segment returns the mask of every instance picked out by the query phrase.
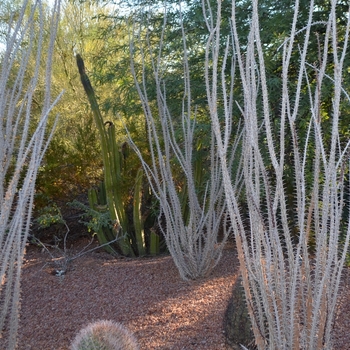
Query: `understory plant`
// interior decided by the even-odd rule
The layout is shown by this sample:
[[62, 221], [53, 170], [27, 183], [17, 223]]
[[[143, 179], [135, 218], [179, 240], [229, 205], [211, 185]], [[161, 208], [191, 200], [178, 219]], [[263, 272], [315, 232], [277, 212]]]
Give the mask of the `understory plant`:
[[[34, 2], [25, 0], [18, 13], [9, 20], [5, 47], [0, 53], [0, 281], [0, 349], [15, 349], [17, 342], [18, 318], [20, 299], [20, 279], [24, 253], [31, 224], [31, 219], [35, 190], [35, 183], [39, 167], [55, 127], [48, 131], [48, 121], [50, 113], [60, 96], [53, 101], [51, 95], [51, 65], [59, 13], [60, 1], [55, 1], [49, 15], [45, 12], [40, 0]], [[39, 114], [35, 113], [36, 109], [34, 105], [36, 89], [43, 81], [45, 85], [43, 101]], [[49, 18], [51, 31], [48, 36], [49, 42], [45, 41], [44, 21]], [[45, 69], [43, 74], [41, 68], [44, 63]]]
[[[227, 203], [236, 242], [247, 306], [258, 349], [303, 349], [315, 350], [332, 348], [332, 330], [341, 276], [350, 237], [349, 216], [346, 194], [349, 190], [346, 178], [349, 170], [349, 141], [338, 131], [343, 105], [349, 110], [350, 95], [342, 88], [342, 82], [348, 74], [345, 62], [349, 52], [350, 15], [345, 26], [339, 26], [337, 18], [337, 0], [330, 1], [327, 21], [318, 24], [323, 30], [315, 34], [314, 10], [317, 5], [313, 0], [309, 2], [308, 23], [298, 24], [300, 6], [306, 5], [296, 0], [290, 34], [280, 43], [281, 73], [279, 120], [271, 121], [271, 101], [276, 101], [267, 84], [267, 71], [259, 21], [259, 1], [252, 0], [249, 33], [245, 46], [241, 44], [238, 27], [236, 22], [235, 1], [232, 2], [231, 35], [227, 38], [225, 50], [220, 49], [222, 40], [220, 25], [222, 21], [220, 0], [215, 10], [203, 1], [203, 11], [209, 34], [206, 49], [205, 71], [208, 102], [219, 154]], [[229, 168], [227, 147], [229, 143], [232, 118], [230, 105], [234, 99], [233, 90], [225, 78], [224, 68], [220, 70], [222, 60], [230, 67], [233, 62], [238, 68], [232, 72], [231, 81], [241, 85], [243, 92], [243, 102], [239, 106], [244, 121], [243, 154], [243, 170], [245, 199], [249, 210], [248, 219], [243, 221]], [[308, 106], [306, 134], [301, 135], [300, 121], [301, 101]], [[318, 41], [318, 61], [310, 54], [309, 45], [314, 36]], [[288, 207], [287, 186], [292, 186], [295, 197], [292, 210]], [[218, 92], [224, 95], [224, 115], [218, 113]], [[293, 168], [293, 183], [286, 183], [286, 172]], [[331, 111], [326, 111], [324, 103], [332, 95]], [[293, 53], [299, 56], [298, 64], [291, 59]], [[292, 147], [292, 153], [287, 153], [287, 145]]]
[[[68, 247], [68, 236], [71, 231], [58, 206], [55, 204], [49, 207], [44, 208], [40, 216], [37, 217], [35, 221], [38, 223], [38, 229], [46, 229], [52, 226], [58, 226], [62, 234], [62, 228], [66, 229], [62, 238], [54, 235], [54, 242], [50, 244], [43, 242], [33, 234], [30, 234], [28, 238], [31, 244], [35, 244], [48, 254], [50, 258], [50, 263], [54, 265], [54, 274], [59, 277], [64, 277], [68, 271], [70, 263], [86, 254], [90, 253], [98, 249], [104, 248], [111, 253], [116, 253], [111, 248], [117, 241], [119, 237], [113, 237], [108, 241], [100, 242], [100, 245], [91, 247], [95, 240], [95, 237], [101, 229], [101, 227], [109, 227], [109, 218], [104, 215], [97, 212], [77, 201], [73, 201], [72, 203], [67, 203], [72, 207], [86, 211], [82, 216], [81, 222], [85, 224], [88, 228], [89, 232], [93, 232], [88, 243], [78, 252]], [[84, 221], [84, 217], [88, 217], [88, 221]]]

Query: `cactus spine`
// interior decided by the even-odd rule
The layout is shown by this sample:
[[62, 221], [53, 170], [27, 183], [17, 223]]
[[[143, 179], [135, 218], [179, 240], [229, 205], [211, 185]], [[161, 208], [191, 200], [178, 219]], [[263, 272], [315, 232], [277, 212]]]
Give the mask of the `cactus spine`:
[[131, 332], [129, 331], [122, 325], [112, 321], [102, 320], [90, 324], [79, 332], [71, 344], [70, 350], [138, 350], [139, 347], [135, 338]]

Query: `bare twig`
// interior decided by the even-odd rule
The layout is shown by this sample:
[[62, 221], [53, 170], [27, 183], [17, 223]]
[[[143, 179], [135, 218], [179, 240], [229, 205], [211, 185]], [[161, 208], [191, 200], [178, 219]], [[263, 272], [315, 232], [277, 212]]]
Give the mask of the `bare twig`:
[[[72, 261], [77, 259], [83, 256], [96, 250], [104, 247], [110, 244], [112, 244], [126, 237], [117, 237], [111, 241], [107, 242], [103, 244], [87, 250], [87, 249], [95, 240], [94, 235], [91, 239], [88, 244], [84, 247], [77, 253], [72, 255], [67, 247], [66, 242], [67, 234], [69, 233], [69, 229], [66, 224], [67, 230], [64, 240], [64, 247], [62, 251], [57, 245], [53, 246], [48, 245], [42, 242], [41, 240], [34, 236], [31, 237], [32, 240], [46, 251], [46, 252], [50, 257], [52, 262], [57, 266], [56, 271], [56, 275], [60, 277], [63, 275], [65, 275], [68, 270], [68, 266]], [[58, 252], [58, 256], [50, 251], [49, 247], [53, 249]]]

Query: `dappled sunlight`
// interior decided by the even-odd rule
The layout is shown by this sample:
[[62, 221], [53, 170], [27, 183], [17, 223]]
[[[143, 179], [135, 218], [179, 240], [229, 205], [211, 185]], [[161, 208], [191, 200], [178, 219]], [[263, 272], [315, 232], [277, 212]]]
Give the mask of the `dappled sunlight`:
[[28, 264], [23, 270], [23, 285], [19, 350], [36, 349], [56, 350], [67, 349], [70, 342], [78, 331], [88, 323], [100, 319], [106, 319], [121, 323], [131, 330], [139, 341], [141, 349], [221, 349], [225, 341], [223, 330], [223, 319], [227, 305], [232, 293], [232, 287], [235, 281], [237, 269], [237, 259], [235, 251], [230, 248], [224, 251], [221, 261], [209, 277], [193, 281], [182, 281], [170, 256], [130, 259], [111, 259], [105, 260], [106, 256], [96, 252], [90, 253], [72, 262], [65, 276], [57, 277], [46, 268], [47, 258], [37, 247], [29, 247]]
[[141, 331], [155, 334], [147, 344], [152, 349], [214, 349], [225, 348], [225, 340], [223, 334], [221, 343], [213, 343], [212, 335], [210, 330], [213, 323], [223, 326], [223, 321], [224, 313], [228, 300], [223, 303], [222, 296], [223, 290], [225, 288], [228, 296], [232, 290], [232, 285], [235, 281], [237, 276], [233, 275], [222, 278], [208, 280], [203, 284], [193, 285], [180, 295], [171, 297], [155, 305], [149, 310], [150, 314], [146, 316], [146, 320], [139, 318], [136, 323], [148, 323]]

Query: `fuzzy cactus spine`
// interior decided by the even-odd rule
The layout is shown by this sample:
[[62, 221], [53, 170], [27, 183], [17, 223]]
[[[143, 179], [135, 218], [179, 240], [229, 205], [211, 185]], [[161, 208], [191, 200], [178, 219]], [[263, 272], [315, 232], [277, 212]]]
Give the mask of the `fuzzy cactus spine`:
[[106, 320], [101, 320], [88, 325], [79, 332], [71, 344], [70, 350], [139, 350], [139, 347], [135, 338], [132, 333], [119, 323]]

